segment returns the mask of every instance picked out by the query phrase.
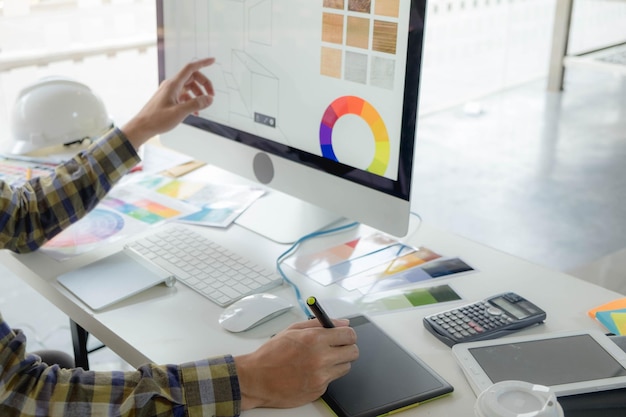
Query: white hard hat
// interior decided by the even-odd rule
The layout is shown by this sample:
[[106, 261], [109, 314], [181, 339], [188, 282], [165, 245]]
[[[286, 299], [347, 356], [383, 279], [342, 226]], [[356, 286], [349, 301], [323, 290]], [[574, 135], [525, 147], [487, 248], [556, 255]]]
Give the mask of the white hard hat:
[[101, 99], [87, 86], [74, 80], [63, 77], [46, 77], [22, 89], [18, 95], [12, 113], [11, 127], [12, 143], [7, 152], [14, 154], [23, 154], [52, 146], [80, 142], [86, 139], [93, 139], [100, 136], [112, 127], [112, 122], [108, 115]]

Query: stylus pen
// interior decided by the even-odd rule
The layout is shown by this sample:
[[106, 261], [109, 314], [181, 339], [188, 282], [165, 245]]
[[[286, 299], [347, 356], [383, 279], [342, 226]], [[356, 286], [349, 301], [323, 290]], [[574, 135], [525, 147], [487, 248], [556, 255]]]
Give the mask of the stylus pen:
[[319, 304], [316, 298], [312, 296], [307, 298], [307, 304], [324, 328], [333, 328], [335, 327], [333, 323], [329, 317]]

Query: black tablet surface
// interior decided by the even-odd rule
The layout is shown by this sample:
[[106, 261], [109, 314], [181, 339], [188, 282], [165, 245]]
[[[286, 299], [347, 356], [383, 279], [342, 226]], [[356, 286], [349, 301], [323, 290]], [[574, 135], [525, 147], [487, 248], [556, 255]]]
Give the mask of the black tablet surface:
[[353, 363], [349, 373], [331, 383], [322, 398], [339, 417], [362, 417], [377, 416], [403, 408], [407, 408], [452, 392], [454, 388], [416, 356], [402, 348], [383, 331], [366, 317], [360, 315], [349, 319], [358, 336], [357, 344], [360, 352], [359, 359]]

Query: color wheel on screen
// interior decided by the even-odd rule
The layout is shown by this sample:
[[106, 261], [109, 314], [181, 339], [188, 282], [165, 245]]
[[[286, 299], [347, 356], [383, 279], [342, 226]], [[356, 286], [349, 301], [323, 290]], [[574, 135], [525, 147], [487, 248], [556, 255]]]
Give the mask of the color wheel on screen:
[[124, 220], [119, 214], [109, 211], [96, 208], [85, 217], [64, 231], [48, 242], [44, 245], [49, 248], [65, 248], [96, 243], [104, 240], [114, 235], [123, 229], [124, 225]]
[[364, 120], [370, 128], [373, 134], [375, 142], [375, 151], [373, 160], [366, 170], [375, 174], [384, 175], [387, 169], [390, 157], [390, 149], [389, 136], [384, 121], [376, 109], [368, 102], [356, 96], [342, 96], [333, 101], [327, 108], [322, 118], [319, 137], [322, 155], [327, 158], [341, 163], [336, 156], [333, 147], [332, 141], [333, 129], [337, 121], [344, 116], [349, 114], [358, 116]]

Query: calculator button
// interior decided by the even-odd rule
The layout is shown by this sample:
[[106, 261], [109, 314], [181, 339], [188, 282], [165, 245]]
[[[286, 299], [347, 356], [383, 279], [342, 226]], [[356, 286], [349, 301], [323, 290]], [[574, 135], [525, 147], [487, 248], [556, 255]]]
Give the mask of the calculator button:
[[502, 297], [509, 301], [513, 303], [516, 303], [522, 300], [523, 298], [520, 296], [516, 294], [512, 293], [507, 293]]
[[494, 307], [489, 307], [487, 310], [487, 312], [491, 315], [495, 316], [499, 316], [499, 315], [503, 314], [502, 310], [499, 309]]

